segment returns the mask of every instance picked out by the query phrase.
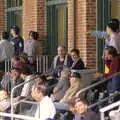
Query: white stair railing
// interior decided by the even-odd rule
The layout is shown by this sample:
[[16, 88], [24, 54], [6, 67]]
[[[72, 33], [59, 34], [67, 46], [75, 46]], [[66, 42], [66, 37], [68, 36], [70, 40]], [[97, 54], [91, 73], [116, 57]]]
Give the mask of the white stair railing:
[[105, 120], [105, 112], [106, 112], [118, 106], [119, 108], [120, 104], [120, 101], [119, 101], [117, 102], [116, 102], [112, 104], [100, 109], [100, 114], [101, 120]]

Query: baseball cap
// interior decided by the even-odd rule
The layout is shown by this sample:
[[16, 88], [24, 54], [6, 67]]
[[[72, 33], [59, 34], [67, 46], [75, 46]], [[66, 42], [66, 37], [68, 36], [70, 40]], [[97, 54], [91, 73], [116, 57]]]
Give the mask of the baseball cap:
[[80, 78], [81, 78], [81, 77], [80, 73], [76, 72], [72, 72], [71, 75], [71, 77]]

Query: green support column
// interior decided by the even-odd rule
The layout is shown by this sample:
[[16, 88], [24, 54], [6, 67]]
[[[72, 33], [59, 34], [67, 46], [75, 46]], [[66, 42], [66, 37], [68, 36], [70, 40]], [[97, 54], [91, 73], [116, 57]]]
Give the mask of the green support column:
[[[97, 0], [97, 30], [104, 31], [106, 30], [106, 26], [109, 20], [109, 0]], [[101, 39], [99, 39], [101, 40], [97, 39], [97, 55], [98, 59], [97, 57], [98, 61], [98, 66], [97, 67], [99, 72], [103, 72], [104, 70], [104, 63], [102, 57], [103, 56], [104, 44], [105, 41]]]

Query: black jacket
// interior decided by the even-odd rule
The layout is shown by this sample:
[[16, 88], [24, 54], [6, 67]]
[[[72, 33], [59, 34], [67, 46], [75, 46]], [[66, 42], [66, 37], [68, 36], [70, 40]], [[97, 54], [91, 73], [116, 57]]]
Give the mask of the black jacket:
[[75, 63], [73, 61], [72, 67], [71, 65], [71, 69], [78, 70], [86, 69], [85, 68], [84, 62], [80, 59]]

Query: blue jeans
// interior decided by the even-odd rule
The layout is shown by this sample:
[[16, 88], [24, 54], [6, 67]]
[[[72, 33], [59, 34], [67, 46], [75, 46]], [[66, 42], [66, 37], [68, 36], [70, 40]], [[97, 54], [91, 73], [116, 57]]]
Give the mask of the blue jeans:
[[116, 76], [112, 78], [108, 81], [107, 86], [107, 87], [109, 94], [114, 93], [116, 91], [120, 91], [120, 76]]

